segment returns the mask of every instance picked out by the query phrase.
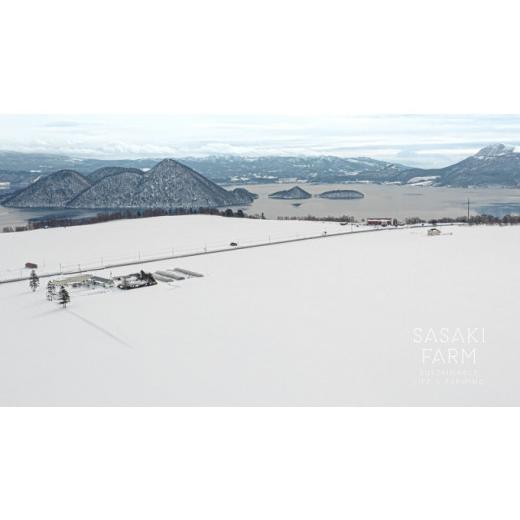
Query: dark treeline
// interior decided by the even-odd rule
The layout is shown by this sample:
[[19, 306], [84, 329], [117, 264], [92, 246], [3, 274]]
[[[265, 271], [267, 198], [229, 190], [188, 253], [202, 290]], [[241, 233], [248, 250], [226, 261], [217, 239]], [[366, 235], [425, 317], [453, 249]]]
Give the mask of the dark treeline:
[[465, 216], [453, 218], [444, 217], [442, 218], [425, 220], [416, 217], [412, 218], [407, 218], [405, 221], [406, 224], [421, 224], [421, 223], [434, 225], [438, 224], [461, 223], [469, 223], [469, 225], [516, 225], [520, 224], [520, 215], [506, 215], [502, 217], [498, 217], [490, 215], [483, 214], [481, 215], [470, 216], [469, 219]]
[[[469, 221], [469, 225], [513, 225], [520, 224], [520, 215], [507, 215], [502, 217], [498, 217], [483, 214], [483, 215], [470, 216]], [[403, 222], [396, 219], [392, 219], [392, 225], [395, 226], [401, 225], [428, 224], [432, 225], [454, 223], [452, 224], [468, 223], [468, 218], [464, 216], [459, 217], [446, 217], [435, 219], [422, 219], [418, 217], [412, 217], [406, 218]], [[330, 222], [364, 223], [365, 219], [358, 220], [354, 217], [345, 215], [338, 217], [329, 216], [325, 217], [318, 217], [309, 215], [307, 216], [280, 216], [276, 218], [279, 220], [292, 220]]]
[[198, 214], [242, 218], [264, 219], [265, 215], [247, 215], [240, 209], [234, 211], [231, 209], [221, 210], [214, 208], [178, 208], [174, 209], [149, 209], [112, 211], [82, 218], [47, 217], [30, 220], [27, 225], [13, 227], [9, 226], [3, 227], [3, 232], [15, 232], [47, 228], [75, 226], [107, 222], [116, 220], [145, 218], [162, 216], [185, 215], [191, 215]]
[[[469, 225], [515, 225], [520, 224], [520, 215], [508, 215], [501, 217], [497, 217], [490, 215], [483, 214], [469, 217]], [[398, 221], [398, 219], [392, 219], [392, 225], [395, 226], [403, 225], [428, 224], [432, 225], [454, 223], [452, 224], [468, 223], [468, 219], [465, 215], [460, 217], [446, 217], [435, 219], [422, 219], [418, 217], [411, 217], [407, 218], [403, 221]], [[332, 222], [365, 223], [365, 218], [357, 220], [355, 217], [345, 215], [337, 217], [330, 216], [324, 217], [319, 217], [308, 215], [306, 216], [280, 216], [276, 218], [279, 220], [289, 220]]]
[[328, 216], [324, 217], [317, 217], [312, 215], [308, 215], [303, 217], [297, 216], [281, 216], [277, 217], [277, 220], [288, 220], [292, 221], [296, 220], [307, 221], [332, 222], [347, 222], [351, 223], [357, 222], [355, 218], [351, 216], [344, 215], [339, 217]]
[[[247, 215], [240, 209], [235, 211], [231, 209], [221, 210], [214, 208], [178, 208], [176, 209], [146, 209], [103, 212], [93, 216], [79, 218], [47, 217], [31, 220], [24, 226], [7, 226], [3, 228], [3, 232], [15, 232], [46, 228], [75, 226], [107, 222], [116, 220], [178, 215], [192, 215], [197, 214], [239, 218], [265, 219], [264, 214]], [[506, 215], [502, 217], [498, 217], [483, 214], [483, 215], [470, 216], [469, 220], [465, 216], [453, 218], [423, 219], [416, 217], [406, 218], [403, 223], [393, 219], [393, 226], [406, 224], [410, 225], [419, 224], [427, 224], [432, 225], [454, 223], [469, 223], [469, 225], [520, 225], [520, 215]], [[292, 216], [278, 217], [278, 220], [301, 220], [308, 221], [362, 223], [365, 219], [356, 220], [354, 217], [345, 215], [337, 217], [330, 216], [320, 217], [309, 215], [302, 217]]]

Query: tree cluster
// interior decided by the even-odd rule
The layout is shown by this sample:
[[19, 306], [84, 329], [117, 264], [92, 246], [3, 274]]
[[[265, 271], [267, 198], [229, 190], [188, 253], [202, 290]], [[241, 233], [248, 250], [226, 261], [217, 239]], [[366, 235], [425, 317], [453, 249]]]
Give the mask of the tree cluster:
[[149, 209], [132, 209], [117, 211], [102, 212], [93, 216], [78, 218], [48, 217], [31, 220], [27, 225], [13, 227], [9, 226], [3, 227], [3, 232], [16, 232], [34, 229], [61, 227], [66, 227], [100, 223], [125, 219], [135, 219], [161, 216], [182, 215], [192, 215], [197, 214], [244, 218], [265, 219], [264, 214], [258, 215], [246, 215], [242, 209], [234, 211], [229, 208], [225, 210], [221, 210], [217, 208], [186, 208], [164, 209], [155, 208]]

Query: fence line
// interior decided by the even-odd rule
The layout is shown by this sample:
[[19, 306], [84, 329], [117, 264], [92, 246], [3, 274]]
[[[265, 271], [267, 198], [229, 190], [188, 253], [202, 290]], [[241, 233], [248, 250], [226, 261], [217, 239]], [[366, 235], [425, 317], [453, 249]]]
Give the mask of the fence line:
[[[425, 227], [420, 224], [401, 227], [379, 227], [367, 229], [360, 229], [336, 232], [328, 232], [310, 235], [299, 235], [281, 238], [277, 235], [268, 236], [268, 240], [260, 242], [239, 242], [237, 246], [214, 244], [210, 250], [206, 245], [192, 249], [181, 249], [179, 253], [175, 253], [176, 248], [165, 249], [168, 253], [161, 255], [143, 255], [139, 251], [136, 257], [124, 257], [115, 261], [107, 262], [101, 257], [101, 263], [84, 263], [58, 264], [61, 268], [57, 271], [38, 273], [41, 278], [82, 273], [88, 271], [96, 271], [167, 260], [234, 251], [303, 241], [374, 232], [391, 231]], [[14, 269], [11, 271], [20, 271], [20, 276], [11, 278], [0, 279], [0, 284], [29, 280], [31, 275], [22, 275], [23, 270]]]

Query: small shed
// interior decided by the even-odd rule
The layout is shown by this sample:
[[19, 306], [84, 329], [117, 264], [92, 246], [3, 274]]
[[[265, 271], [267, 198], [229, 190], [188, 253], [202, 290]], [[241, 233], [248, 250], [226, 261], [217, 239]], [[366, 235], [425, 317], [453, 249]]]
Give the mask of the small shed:
[[367, 218], [366, 223], [367, 225], [384, 226], [382, 227], [390, 226], [392, 223], [392, 219], [387, 217], [383, 218]]

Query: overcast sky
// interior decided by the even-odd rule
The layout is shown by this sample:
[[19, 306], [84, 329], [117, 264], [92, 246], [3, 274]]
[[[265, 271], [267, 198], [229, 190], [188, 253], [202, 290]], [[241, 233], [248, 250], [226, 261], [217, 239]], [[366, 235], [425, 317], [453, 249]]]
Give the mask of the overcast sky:
[[485, 145], [499, 142], [520, 147], [520, 116], [458, 116], [450, 115], [419, 116], [357, 116], [351, 117], [241, 116], [107, 115], [62, 116], [52, 115], [2, 115], [0, 119], [0, 149], [27, 152], [61, 153], [74, 156], [103, 158], [180, 157], [220, 154], [261, 155], [335, 155], [347, 157], [365, 156], [393, 161], [413, 166], [444, 166], [474, 153]]

